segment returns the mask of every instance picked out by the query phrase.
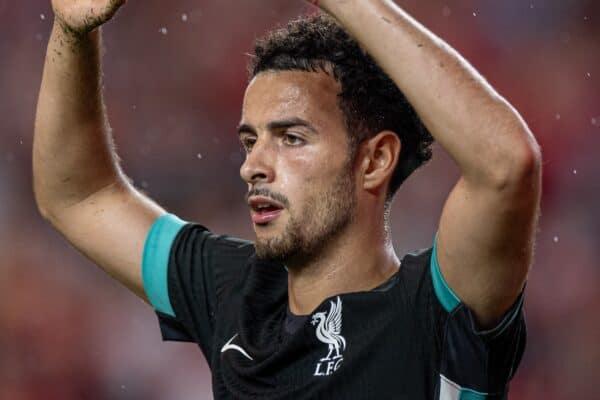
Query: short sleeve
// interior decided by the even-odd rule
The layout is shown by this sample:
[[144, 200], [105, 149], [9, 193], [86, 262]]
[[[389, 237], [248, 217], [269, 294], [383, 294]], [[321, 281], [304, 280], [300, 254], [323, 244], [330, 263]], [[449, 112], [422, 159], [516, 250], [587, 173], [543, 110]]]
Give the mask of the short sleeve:
[[144, 288], [147, 296], [150, 302], [157, 311], [171, 316], [175, 316], [168, 294], [168, 268], [170, 252], [173, 243], [178, 234], [186, 223], [175, 216], [170, 214], [166, 214], [158, 218], [152, 226], [145, 243], [142, 262], [142, 273]]
[[146, 240], [142, 264], [142, 273], [145, 291], [158, 316], [163, 340], [195, 342], [199, 344], [208, 360], [211, 353], [215, 318], [219, 307], [218, 292], [226, 291], [227, 287], [239, 277], [254, 249], [251, 242], [214, 234], [201, 225], [185, 222], [172, 215], [168, 214], [159, 218], [153, 225]]
[[521, 294], [496, 327], [488, 330], [478, 329], [473, 313], [448, 286], [441, 273], [437, 258], [437, 241], [435, 239], [430, 261], [430, 270], [433, 289], [438, 300], [448, 315], [443, 326], [443, 350], [441, 359], [439, 388], [441, 399], [471, 399], [475, 400], [492, 399], [504, 399], [508, 392], [508, 385], [520, 363], [526, 343], [526, 328], [523, 310], [524, 293]]

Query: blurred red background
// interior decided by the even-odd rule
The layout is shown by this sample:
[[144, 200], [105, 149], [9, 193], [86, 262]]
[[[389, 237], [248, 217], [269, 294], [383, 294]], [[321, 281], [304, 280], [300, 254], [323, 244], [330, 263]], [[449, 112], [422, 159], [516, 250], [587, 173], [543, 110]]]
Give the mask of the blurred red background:
[[[592, 0], [502, 1], [470, 1], [407, 0], [398, 2], [457, 49], [521, 112], [541, 144], [544, 161], [544, 191], [535, 262], [525, 297], [530, 340], [520, 369], [512, 384], [511, 399], [597, 399], [597, 380], [600, 375], [600, 158], [600, 2]], [[201, 352], [192, 344], [162, 344], [153, 311], [75, 252], [36, 212], [31, 187], [31, 152], [35, 106], [52, 18], [49, 0], [0, 1], [2, 32], [0, 39], [0, 181], [0, 398], [13, 400], [46, 399], [212, 399], [209, 373]], [[215, 231], [252, 239], [249, 215], [242, 200], [245, 189], [237, 173], [243, 158], [235, 131], [246, 81], [245, 65], [254, 39], [274, 25], [306, 11], [300, 0], [172, 0], [130, 1], [105, 30], [105, 97], [124, 169], [136, 184], [164, 206], [185, 219], [198, 221]], [[398, 255], [431, 245], [444, 199], [458, 177], [457, 169], [439, 146], [434, 147], [434, 161], [414, 175], [400, 191], [394, 203], [393, 234]]]

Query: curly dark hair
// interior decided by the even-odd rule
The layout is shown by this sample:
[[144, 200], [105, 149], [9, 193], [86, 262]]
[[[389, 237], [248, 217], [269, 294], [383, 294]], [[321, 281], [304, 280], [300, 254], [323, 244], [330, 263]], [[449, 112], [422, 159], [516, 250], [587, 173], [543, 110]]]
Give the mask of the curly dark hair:
[[273, 71], [298, 70], [312, 72], [323, 71], [327, 73], [332, 72], [334, 78], [340, 83], [341, 91], [338, 95], [338, 104], [344, 115], [346, 127], [350, 135], [351, 154], [354, 158], [359, 144], [364, 140], [372, 137], [384, 130], [393, 131], [399, 136], [402, 146], [398, 163], [390, 182], [388, 193], [390, 199], [409, 175], [420, 166], [430, 160], [432, 155], [430, 146], [433, 142], [433, 138], [403, 94], [391, 79], [343, 28], [328, 15], [321, 15], [300, 17], [270, 32], [264, 37], [256, 40], [254, 54], [249, 66], [250, 80], [263, 71]]

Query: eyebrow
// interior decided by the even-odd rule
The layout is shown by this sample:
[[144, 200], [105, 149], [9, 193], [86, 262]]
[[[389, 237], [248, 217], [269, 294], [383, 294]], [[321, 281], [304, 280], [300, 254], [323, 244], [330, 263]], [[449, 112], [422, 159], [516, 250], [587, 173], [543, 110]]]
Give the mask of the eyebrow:
[[[289, 118], [291, 119], [286, 119], [274, 121], [271, 122], [267, 125], [267, 129], [270, 131], [285, 129], [298, 126], [305, 127], [317, 135], [318, 132], [309, 122], [303, 119], [299, 118]], [[245, 133], [252, 133], [256, 134], [256, 130], [251, 124], [241, 123], [238, 127], [238, 134]]]

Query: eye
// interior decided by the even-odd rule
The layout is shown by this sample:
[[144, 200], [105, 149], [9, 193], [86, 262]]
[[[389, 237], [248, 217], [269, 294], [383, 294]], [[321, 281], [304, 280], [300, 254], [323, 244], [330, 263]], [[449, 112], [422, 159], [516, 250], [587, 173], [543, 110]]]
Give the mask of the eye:
[[256, 141], [256, 137], [252, 136], [244, 136], [240, 138], [241, 143], [244, 149], [247, 153], [250, 152], [252, 148]]
[[305, 141], [301, 138], [297, 136], [289, 134], [284, 134], [283, 137], [283, 141], [286, 145], [293, 146], [299, 146], [305, 143]]

